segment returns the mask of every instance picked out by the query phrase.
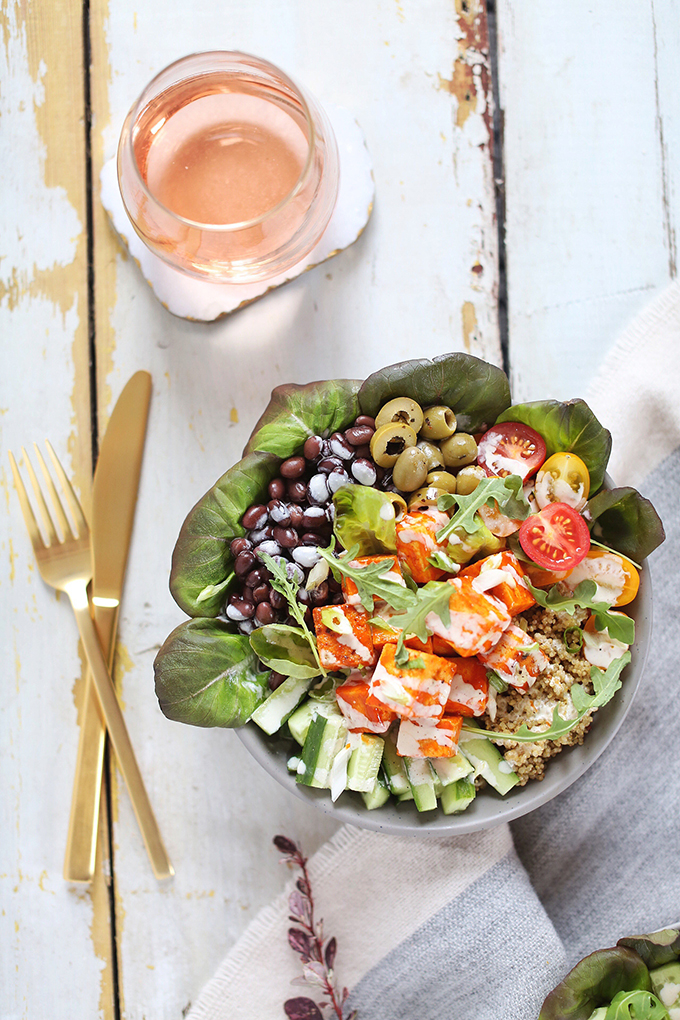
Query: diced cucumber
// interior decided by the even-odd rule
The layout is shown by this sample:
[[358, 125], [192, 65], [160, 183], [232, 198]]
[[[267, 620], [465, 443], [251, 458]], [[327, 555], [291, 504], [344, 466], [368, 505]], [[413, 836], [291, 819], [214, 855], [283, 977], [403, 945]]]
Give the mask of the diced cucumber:
[[403, 762], [403, 758], [397, 754], [394, 736], [393, 732], [388, 732], [385, 737], [382, 762], [387, 782], [392, 793], [398, 796], [411, 791], [409, 782]]
[[313, 718], [309, 726], [302, 750], [301, 765], [297, 775], [297, 782], [302, 784], [319, 788], [329, 788], [331, 770], [337, 754], [343, 747], [347, 739], [347, 726], [341, 714], [328, 716], [318, 713]]
[[309, 728], [313, 718], [319, 715], [326, 717], [334, 716], [341, 717], [341, 713], [336, 704], [322, 702], [312, 699], [306, 699], [290, 716], [287, 721], [288, 728], [292, 736], [300, 745], [304, 745]]
[[367, 809], [372, 810], [383, 806], [390, 797], [390, 792], [389, 788], [380, 775], [374, 780], [373, 788], [369, 791], [362, 792], [361, 796]]
[[487, 738], [463, 731], [460, 736], [460, 749], [464, 755], [473, 764], [476, 774], [480, 775], [500, 794], [504, 796], [519, 782], [519, 778], [510, 765], [503, 757], [498, 748]]
[[384, 741], [380, 736], [368, 734], [360, 734], [360, 745], [352, 750], [347, 767], [347, 789], [368, 793], [372, 790], [378, 775], [383, 754]]
[[397, 800], [400, 802], [414, 801], [414, 797], [413, 793], [410, 787], [409, 787], [408, 791], [404, 793], [397, 796]]
[[444, 757], [431, 759], [431, 764], [435, 772], [444, 787], [461, 779], [467, 776], [474, 771], [474, 766], [466, 759], [462, 753], [458, 752], [456, 755], [446, 758]]
[[435, 797], [439, 799], [444, 788], [443, 784], [437, 773], [433, 768], [434, 764], [434, 759], [428, 759], [432, 770], [433, 776], [433, 780]]
[[252, 714], [251, 719], [266, 733], [271, 735], [278, 731], [283, 724], [296, 708], [312, 683], [312, 679], [300, 679], [293, 677], [287, 677]]
[[462, 778], [444, 787], [441, 796], [441, 803], [442, 809], [445, 814], [450, 814], [462, 812], [471, 804], [475, 797], [476, 793], [476, 789], [473, 783], [466, 778]]
[[427, 758], [414, 758], [404, 757], [403, 761], [405, 766], [411, 789], [417, 809], [422, 812], [436, 809], [437, 803], [434, 786], [434, 775]]
[[670, 1011], [680, 1008], [680, 962], [673, 961], [650, 971], [652, 989]]

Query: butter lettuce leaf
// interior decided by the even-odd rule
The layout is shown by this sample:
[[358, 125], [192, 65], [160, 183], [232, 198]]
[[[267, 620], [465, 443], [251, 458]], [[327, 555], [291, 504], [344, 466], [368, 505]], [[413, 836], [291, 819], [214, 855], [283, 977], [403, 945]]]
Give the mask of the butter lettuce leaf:
[[491, 425], [510, 403], [510, 391], [507, 377], [501, 369], [463, 352], [454, 352], [431, 360], [421, 359], [405, 361], [381, 369], [367, 378], [359, 391], [359, 401], [362, 413], [375, 416], [383, 404], [394, 397], [403, 396], [412, 398], [424, 408], [439, 404], [450, 407], [456, 415], [458, 432], [477, 432]]
[[630, 486], [601, 491], [588, 502], [585, 515], [591, 519], [591, 535], [598, 541], [610, 546], [639, 564], [665, 540], [665, 533], [662, 523], [651, 502]]
[[250, 645], [257, 657], [269, 668], [286, 676], [290, 676], [300, 679], [310, 679], [321, 674], [319, 664], [305, 632], [300, 628], [282, 624], [270, 624], [254, 629], [250, 636]]
[[247, 637], [233, 632], [230, 625], [219, 619], [193, 619], [184, 622], [170, 634], [157, 654], [154, 663], [156, 692], [161, 709], [168, 719], [203, 727], [235, 727], [244, 725], [268, 693], [267, 680], [269, 672], [258, 672], [256, 656]]
[[334, 533], [339, 543], [346, 549], [357, 547], [357, 556], [369, 556], [396, 552], [396, 516], [395, 507], [389, 493], [368, 486], [356, 485], [342, 486], [334, 495], [333, 502], [335, 510]]
[[591, 492], [596, 493], [603, 484], [604, 475], [611, 451], [611, 434], [600, 423], [584, 400], [576, 399], [565, 402], [544, 400], [512, 405], [500, 414], [498, 422], [520, 422], [534, 429], [545, 440], [548, 457], [557, 452], [571, 452], [580, 457], [586, 465], [590, 474]]
[[284, 459], [299, 452], [308, 437], [316, 434], [326, 438], [334, 432], [348, 427], [360, 413], [357, 395], [362, 382], [354, 380], [339, 379], [313, 382], [303, 385], [287, 384], [276, 387], [272, 392], [269, 403], [256, 425], [246, 446], [244, 455], [255, 451], [270, 452]]
[[248, 507], [262, 499], [269, 481], [278, 474], [280, 459], [270, 454], [253, 454], [246, 457], [224, 474], [190, 511], [183, 524], [173, 552], [170, 582], [170, 590], [176, 602], [187, 615], [194, 617], [216, 617], [225, 603], [234, 561], [230, 551], [230, 542], [245, 533], [240, 520]]

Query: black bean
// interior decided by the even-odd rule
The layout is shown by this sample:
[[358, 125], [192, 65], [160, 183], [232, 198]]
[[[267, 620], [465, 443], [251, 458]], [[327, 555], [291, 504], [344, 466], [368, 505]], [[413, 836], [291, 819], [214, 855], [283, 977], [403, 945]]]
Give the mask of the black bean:
[[274, 479], [269, 483], [268, 490], [269, 495], [272, 500], [276, 499], [280, 499], [286, 494], [286, 485], [284, 480], [280, 477]]
[[314, 529], [319, 528], [328, 523], [328, 518], [325, 509], [319, 506], [315, 506], [305, 509], [301, 523], [306, 529]]
[[286, 528], [278, 526], [273, 529], [273, 538], [285, 549], [291, 549], [298, 545], [299, 539], [297, 532], [292, 528]]
[[261, 556], [261, 554], [267, 554], [273, 557], [280, 556], [281, 552], [281, 547], [275, 540], [271, 539], [263, 542], [255, 548], [254, 553], [255, 551], [256, 556]]
[[273, 623], [276, 619], [276, 613], [272, 606], [267, 602], [260, 602], [255, 611], [255, 619], [259, 624], [264, 625]]
[[249, 588], [255, 588], [263, 582], [267, 573], [266, 569], [263, 567], [259, 567], [254, 569], [247, 574], [244, 581], [245, 585]]
[[237, 596], [231, 596], [226, 608], [226, 613], [229, 619], [239, 622], [251, 618], [255, 611], [254, 605]]
[[355, 427], [362, 426], [367, 426], [375, 430], [375, 419], [369, 416], [365, 415], [359, 415], [355, 420], [354, 425]]
[[300, 456], [295, 456], [287, 459], [282, 463], [279, 470], [282, 476], [287, 479], [293, 479], [298, 478], [303, 475], [306, 468], [306, 463], [304, 457]]
[[308, 438], [305, 443], [303, 449], [304, 457], [309, 461], [313, 461], [322, 454], [324, 444], [323, 438], [317, 435], [313, 435]]
[[272, 538], [274, 534], [274, 527], [268, 524], [267, 525], [251, 531], [249, 535], [250, 539], [254, 545], [258, 545], [264, 541]]
[[271, 588], [266, 584], [262, 584], [253, 589], [253, 601], [258, 604], [264, 601], [269, 601], [269, 599]]
[[332, 454], [339, 457], [343, 460], [347, 460], [353, 457], [354, 451], [352, 446], [341, 433], [336, 432], [330, 437], [329, 442], [330, 449]]
[[297, 503], [303, 502], [307, 497], [307, 486], [305, 482], [301, 480], [289, 480], [287, 486], [287, 491], [289, 499]]
[[374, 433], [374, 429], [366, 425], [355, 426], [345, 430], [344, 435], [347, 441], [354, 447], [361, 446], [369, 444]]
[[289, 507], [290, 521], [291, 526], [298, 529], [302, 524], [304, 514], [304, 510], [298, 505], [294, 504]]
[[328, 477], [328, 486], [331, 493], [335, 493], [340, 488], [350, 483], [351, 479], [345, 470], [341, 469], [333, 472]]
[[266, 524], [268, 513], [267, 507], [263, 505], [252, 505], [247, 509], [242, 518], [242, 526], [248, 530], [256, 529], [262, 527]]
[[322, 458], [317, 465], [317, 470], [322, 473], [327, 474], [332, 471], [343, 467], [343, 462], [341, 458], [333, 456]]
[[352, 475], [360, 484], [370, 486], [374, 485], [377, 477], [375, 467], [371, 460], [363, 458], [359, 458], [352, 464], [351, 469]]
[[239, 577], [245, 576], [251, 569], [256, 561], [254, 553], [249, 550], [245, 550], [236, 557], [234, 565], [235, 574]]
[[248, 588], [249, 587], [244, 587], [242, 591], [241, 596], [244, 600], [250, 604], [254, 603], [254, 597], [253, 599], [252, 589]]
[[250, 550], [252, 547], [252, 543], [245, 537], [240, 537], [233, 540], [230, 545], [230, 553], [235, 557], [245, 550]]
[[327, 477], [323, 474], [319, 473], [312, 476], [307, 485], [307, 495], [310, 502], [317, 504], [323, 504], [327, 502], [330, 496], [329, 487], [327, 483]]
[[327, 600], [329, 593], [328, 583], [324, 581], [311, 590], [312, 603], [317, 605], [323, 603]]
[[300, 543], [303, 545], [312, 545], [316, 546], [324, 544], [321, 535], [317, 532], [305, 532], [300, 537]]
[[272, 670], [268, 679], [268, 685], [271, 690], [275, 690], [285, 681], [286, 677], [278, 672]]
[[317, 550], [316, 546], [306, 545], [301, 545], [292, 551], [293, 558], [300, 567], [311, 568], [318, 562], [321, 557]]
[[272, 499], [267, 506], [269, 513], [270, 520], [276, 524], [286, 527], [290, 524], [290, 508], [282, 499]]
[[275, 609], [279, 609], [283, 608], [286, 603], [285, 597], [280, 593], [274, 589], [272, 589], [269, 599], [270, 603]]
[[355, 458], [362, 458], [371, 459], [371, 454], [370, 445], [366, 443], [366, 445], [355, 447]]

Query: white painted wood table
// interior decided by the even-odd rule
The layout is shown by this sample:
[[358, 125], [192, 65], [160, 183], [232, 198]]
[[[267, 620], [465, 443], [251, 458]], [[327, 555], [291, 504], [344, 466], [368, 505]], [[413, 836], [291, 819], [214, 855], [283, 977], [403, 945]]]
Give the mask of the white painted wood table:
[[[312, 851], [336, 829], [332, 819], [281, 792], [228, 731], [195, 729], [168, 722], [156, 706], [151, 665], [160, 642], [183, 617], [168, 593], [169, 558], [180, 526], [191, 505], [236, 458], [274, 384], [340, 376], [361, 377], [389, 362], [463, 349], [508, 367], [516, 398], [581, 396], [600, 358], [631, 317], [676, 274], [680, 138], [677, 81], [680, 52], [680, 0], [576, 0], [567, 6], [551, 0], [485, 0], [266, 0], [185, 5], [173, 0], [157, 3], [2, 0], [4, 27], [0, 50], [1, 176], [0, 265], [2, 550], [0, 579], [2, 643], [0, 862], [0, 1018], [179, 1018], [252, 917], [284, 884], [270, 838], [283, 831]], [[209, 325], [175, 319], [161, 307], [113, 234], [99, 203], [98, 179], [131, 101], [154, 72], [184, 53], [213, 48], [240, 49], [267, 57], [299, 78], [322, 100], [350, 108], [364, 129], [374, 163], [376, 202], [369, 228], [352, 248], [234, 316]], [[141, 367], [154, 377], [151, 416], [120, 628], [116, 673], [132, 738], [177, 873], [162, 889], [152, 876], [127, 796], [114, 769], [106, 776], [110, 811], [102, 819], [96, 878], [91, 888], [68, 887], [61, 875], [84, 681], [71, 609], [38, 576], [9, 474], [7, 451], [49, 436], [88, 503], [93, 450], [126, 379]], [[492, 146], [494, 101], [503, 144]]]

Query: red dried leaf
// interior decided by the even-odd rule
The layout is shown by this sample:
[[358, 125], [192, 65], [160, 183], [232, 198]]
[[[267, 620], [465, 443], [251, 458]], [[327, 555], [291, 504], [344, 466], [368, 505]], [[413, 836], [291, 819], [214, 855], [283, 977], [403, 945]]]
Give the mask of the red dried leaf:
[[308, 912], [306, 908], [306, 901], [298, 890], [294, 889], [289, 896], [288, 905], [292, 915], [295, 915], [295, 919], [302, 921], [306, 919]]
[[299, 877], [296, 883], [297, 887], [304, 897], [310, 897], [311, 892], [308, 884], [304, 877]]
[[333, 971], [333, 968], [337, 950], [337, 945], [336, 940], [333, 936], [328, 942], [325, 948], [324, 955], [326, 966], [329, 971]]
[[281, 835], [278, 835], [273, 838], [273, 843], [280, 852], [292, 856], [299, 855], [300, 852], [295, 843], [286, 837]]
[[323, 1020], [322, 1014], [318, 1006], [313, 1000], [303, 997], [290, 999], [285, 1002], [283, 1007], [287, 1017], [291, 1020]]
[[288, 932], [288, 938], [289, 944], [293, 950], [299, 954], [304, 962], [308, 962], [315, 954], [313, 953], [314, 945], [312, 940], [309, 935], [298, 929], [292, 928]]

